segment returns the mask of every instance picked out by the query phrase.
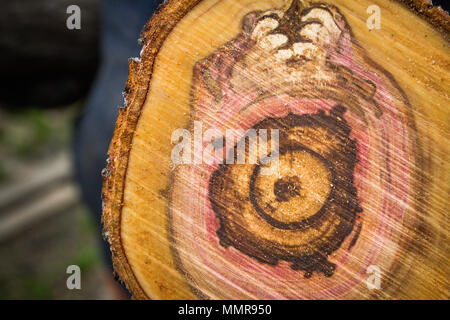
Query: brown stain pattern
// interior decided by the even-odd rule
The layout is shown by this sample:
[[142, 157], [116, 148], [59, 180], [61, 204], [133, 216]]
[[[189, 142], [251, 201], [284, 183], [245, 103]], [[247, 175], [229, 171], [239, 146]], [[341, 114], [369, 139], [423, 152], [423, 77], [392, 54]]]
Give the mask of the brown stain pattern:
[[[104, 183], [102, 197], [104, 204], [103, 223], [104, 221], [105, 238], [110, 241], [116, 275], [122, 279], [130, 290], [135, 298], [142, 299], [150, 298], [149, 293], [144, 291], [134, 273], [128, 260], [122, 243], [121, 230], [121, 220], [127, 169], [135, 130], [144, 106], [153, 73], [153, 67], [155, 59], [162, 45], [177, 23], [202, 0], [192, 0], [176, 1], [166, 2], [149, 22], [143, 31], [140, 44], [144, 46], [142, 60], [138, 63], [130, 59], [130, 74], [125, 92], [127, 100], [125, 107], [120, 109], [115, 131], [108, 154], [109, 160], [103, 173]], [[448, 39], [449, 32], [448, 15], [441, 8], [433, 7], [430, 1], [424, 0], [397, 0], [410, 10], [424, 17], [434, 28], [439, 30], [444, 38]], [[419, 179], [424, 179], [418, 172]], [[176, 249], [173, 256], [177, 258]], [[179, 271], [184, 274], [182, 267]], [[168, 239], [172, 246], [172, 239]], [[177, 260], [177, 266], [181, 262]], [[356, 229], [360, 230], [359, 224]], [[194, 292], [196, 288], [191, 288]], [[424, 198], [423, 194], [420, 198]]]
[[[214, 172], [210, 180], [210, 199], [214, 210], [220, 221], [220, 227], [217, 232], [221, 245], [225, 247], [231, 246], [261, 262], [276, 265], [280, 259], [291, 262], [291, 269], [305, 271], [304, 277], [309, 278], [314, 271], [321, 272], [327, 276], [332, 276], [336, 266], [327, 260], [328, 256], [339, 248], [344, 240], [352, 231], [357, 214], [363, 210], [359, 207], [356, 189], [353, 184], [353, 172], [357, 156], [356, 141], [349, 138], [351, 129], [343, 118], [345, 107], [337, 106], [327, 115], [321, 110], [316, 114], [296, 115], [292, 113], [283, 118], [268, 118], [257, 124], [254, 129], [278, 129], [280, 133], [280, 157], [287, 154], [294, 158], [297, 151], [307, 152], [326, 166], [331, 173], [327, 178], [316, 185], [317, 189], [304, 191], [315, 194], [321, 192], [320, 188], [328, 188], [331, 184], [331, 190], [318, 211], [297, 221], [287, 223], [273, 218], [273, 211], [277, 210], [277, 203], [284, 202], [288, 204], [283, 206], [284, 214], [295, 214], [299, 210], [298, 203], [291, 199], [301, 197], [302, 180], [293, 169], [284, 175], [273, 185], [260, 185], [256, 182], [261, 165], [223, 164]], [[234, 180], [238, 175], [234, 170], [239, 170], [239, 179], [246, 173], [249, 177], [249, 194], [246, 194], [247, 189], [242, 187]], [[267, 193], [275, 194], [276, 200], [271, 204], [266, 205], [257, 199]], [[251, 226], [252, 222], [244, 217], [252, 214], [259, 222], [257, 231]], [[292, 238], [294, 244], [287, 245], [283, 240], [284, 237]], [[280, 171], [286, 172], [283, 167], [290, 164], [280, 161]], [[303, 167], [298, 170], [314, 171], [316, 167]], [[266, 234], [272, 234], [271, 240], [267, 240]]]

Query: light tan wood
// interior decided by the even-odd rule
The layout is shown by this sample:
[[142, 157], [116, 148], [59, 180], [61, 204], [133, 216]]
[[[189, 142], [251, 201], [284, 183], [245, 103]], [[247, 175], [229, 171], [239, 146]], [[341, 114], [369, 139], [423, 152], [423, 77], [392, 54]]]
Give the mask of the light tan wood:
[[[168, 1], [151, 20], [142, 34], [144, 43], [140, 61], [130, 60], [130, 74], [126, 91], [127, 105], [120, 112], [109, 154], [109, 163], [104, 172], [105, 181], [103, 190], [105, 235], [111, 244], [117, 273], [137, 299], [264, 298], [264, 294], [248, 293], [222, 286], [208, 280], [208, 284], [200, 284], [201, 275], [185, 267], [197, 260], [186, 262], [185, 257], [197, 255], [193, 247], [189, 253], [189, 246], [178, 245], [174, 238], [183, 239], [179, 234], [183, 229], [170, 219], [171, 205], [175, 202], [177, 170], [170, 159], [174, 144], [171, 140], [172, 133], [179, 128], [192, 129], [192, 121], [197, 119], [192, 93], [195, 65], [238, 36], [243, 18], [250, 12], [274, 9], [287, 10], [292, 0], [205, 0], [201, 1]], [[411, 186], [407, 191], [406, 210], [384, 250], [393, 252], [377, 254], [395, 256], [395, 262], [381, 266], [384, 273], [380, 290], [370, 291], [366, 287], [364, 278], [348, 292], [318, 296], [318, 298], [449, 299], [449, 221], [448, 214], [450, 186], [449, 85], [450, 52], [448, 39], [449, 19], [447, 14], [420, 1], [410, 2], [413, 10], [401, 2], [380, 0], [360, 1], [337, 0], [332, 2], [347, 22], [354, 40], [353, 49], [375, 62], [369, 69], [377, 70], [390, 92], [404, 92], [394, 94], [400, 101], [394, 103], [403, 117], [401, 121], [409, 133], [397, 133], [406, 137], [407, 163]], [[368, 30], [366, 23], [369, 14], [365, 11], [371, 5], [377, 5], [381, 10], [381, 25], [379, 30]], [[367, 222], [354, 250], [362, 250], [362, 244], [373, 241]], [[322, 275], [314, 275], [306, 281], [323, 281], [315, 278]], [[217, 264], [230, 263], [217, 256]], [[339, 280], [338, 273], [328, 279]], [[379, 198], [374, 188], [373, 201]], [[192, 181], [191, 189], [198, 186]], [[302, 296], [301, 292], [296, 292], [297, 298]], [[361, 65], [369, 65], [366, 59]], [[205, 280], [213, 277], [205, 274]], [[251, 283], [255, 279], [243, 279]]]

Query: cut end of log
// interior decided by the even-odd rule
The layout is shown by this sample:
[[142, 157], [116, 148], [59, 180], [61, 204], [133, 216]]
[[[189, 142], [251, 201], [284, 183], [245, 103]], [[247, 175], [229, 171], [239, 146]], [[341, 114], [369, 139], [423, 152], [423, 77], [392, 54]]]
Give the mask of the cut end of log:
[[[116, 273], [137, 299], [449, 299], [448, 266], [449, 256], [444, 244], [448, 236], [446, 208], [439, 199], [448, 199], [448, 172], [448, 124], [441, 121], [448, 116], [449, 45], [449, 14], [425, 1], [370, 2], [336, 1], [332, 4], [298, 0], [220, 1], [183, 0], [167, 2], [148, 23], [141, 36], [144, 45], [140, 60], [129, 59], [129, 76], [124, 93], [126, 105], [120, 110], [106, 168], [103, 173], [104, 235], [111, 245]], [[367, 18], [381, 9], [381, 27], [374, 21]]]

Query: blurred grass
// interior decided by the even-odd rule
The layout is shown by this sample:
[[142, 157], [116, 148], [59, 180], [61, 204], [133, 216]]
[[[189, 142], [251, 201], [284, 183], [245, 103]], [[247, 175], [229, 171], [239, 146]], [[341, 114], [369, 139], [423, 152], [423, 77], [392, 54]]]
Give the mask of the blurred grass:
[[75, 263], [74, 264], [79, 266], [81, 270], [85, 271], [85, 272], [90, 270], [94, 267], [99, 263], [99, 253], [97, 249], [98, 248], [91, 247], [87, 247], [82, 249], [78, 256], [74, 259]]
[[[31, 226], [21, 234], [0, 244], [0, 299], [96, 299], [105, 297], [106, 292], [104, 280], [105, 270], [100, 243], [100, 231], [92, 216], [81, 203], [73, 207]], [[34, 163], [44, 163], [56, 153], [63, 151], [70, 152], [75, 119], [81, 111], [82, 102], [67, 107], [55, 109], [28, 108], [22, 109], [0, 108], [0, 186], [7, 188], [9, 184], [26, 179], [28, 173], [23, 172], [24, 168], [31, 168]], [[74, 264], [80, 266], [82, 273], [82, 290], [68, 290], [66, 286], [66, 267]], [[108, 270], [106, 274], [113, 274]]]
[[6, 168], [4, 167], [3, 163], [0, 163], [0, 184], [4, 181], [6, 180], [6, 176], [7, 176], [6, 172]]
[[61, 148], [69, 146], [73, 129], [73, 124], [77, 115], [80, 111], [83, 102], [79, 102], [70, 106], [57, 109], [28, 108], [16, 110], [9, 108], [0, 108], [0, 183], [7, 182], [12, 175], [13, 166], [15, 162], [20, 161], [24, 162], [33, 161]]
[[46, 282], [36, 277], [29, 276], [24, 279], [24, 294], [23, 299], [28, 300], [38, 299], [47, 300], [52, 298], [51, 289], [50, 285]]
[[2, 142], [4, 142], [6, 147], [10, 148], [15, 155], [22, 157], [26, 157], [30, 156], [38, 150], [42, 146], [47, 144], [52, 136], [52, 126], [50, 120], [44, 113], [44, 111], [39, 109], [30, 109], [21, 114], [16, 115], [8, 129], [8, 133], [2, 135]]
[[[99, 244], [99, 238], [92, 217], [82, 205], [57, 215], [49, 220], [45, 220], [33, 226], [21, 235], [6, 243], [0, 243], [0, 299], [30, 299], [34, 300], [47, 299], [95, 299], [102, 298], [105, 294], [105, 285], [102, 278], [106, 270], [103, 264], [101, 248]], [[78, 265], [81, 270], [81, 290], [69, 290], [66, 286], [67, 275], [66, 270], [69, 265]], [[86, 225], [92, 225], [86, 229]]]

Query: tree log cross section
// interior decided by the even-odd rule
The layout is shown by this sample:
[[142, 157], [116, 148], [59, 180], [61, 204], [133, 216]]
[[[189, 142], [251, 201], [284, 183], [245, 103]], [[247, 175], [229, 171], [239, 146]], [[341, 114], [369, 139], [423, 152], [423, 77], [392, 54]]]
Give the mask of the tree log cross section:
[[[120, 110], [104, 176], [104, 235], [111, 245], [116, 272], [137, 299], [449, 299], [448, 209], [450, 196], [449, 139], [449, 15], [423, 0], [401, 1], [358, 1], [338, 0], [331, 3], [295, 0], [185, 0], [166, 2], [149, 22], [142, 33], [143, 48], [140, 59], [130, 59], [130, 72], [125, 91], [126, 106]], [[375, 5], [381, 15], [380, 29], [368, 27], [368, 8]], [[376, 286], [369, 283], [376, 276]]]

